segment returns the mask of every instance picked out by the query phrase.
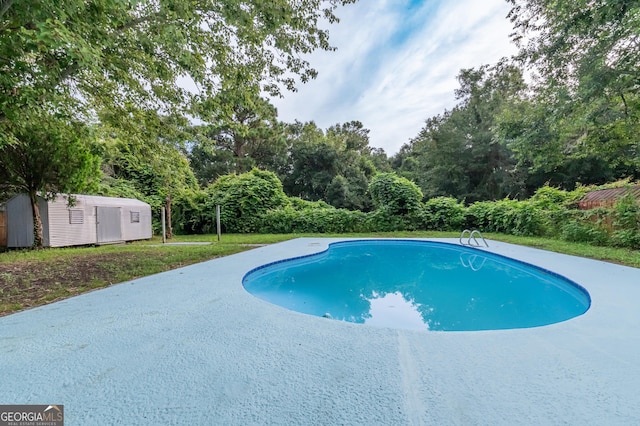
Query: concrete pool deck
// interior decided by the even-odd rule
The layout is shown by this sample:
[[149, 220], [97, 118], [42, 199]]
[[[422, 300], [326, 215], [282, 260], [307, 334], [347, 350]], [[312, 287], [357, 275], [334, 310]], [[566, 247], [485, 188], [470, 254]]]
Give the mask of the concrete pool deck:
[[[591, 294], [592, 306], [584, 315], [558, 324], [529, 329], [463, 332], [423, 332], [370, 327], [301, 314], [261, 301], [245, 291], [240, 282], [247, 271], [266, 263], [325, 250], [329, 243], [348, 239], [299, 238], [116, 285], [45, 306], [0, 318], [0, 404], [63, 404], [67, 425], [262, 425], [309, 425], [544, 424], [617, 425], [640, 424], [640, 269], [627, 267], [493, 241], [487, 250], [552, 270], [582, 285]], [[457, 243], [457, 239], [436, 240]]]

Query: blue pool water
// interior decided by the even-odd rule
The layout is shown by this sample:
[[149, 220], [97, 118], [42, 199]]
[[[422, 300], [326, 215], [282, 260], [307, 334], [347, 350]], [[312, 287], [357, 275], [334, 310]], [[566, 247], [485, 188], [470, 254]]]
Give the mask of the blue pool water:
[[337, 320], [403, 329], [452, 331], [490, 330], [535, 327], [568, 320], [586, 312], [590, 305], [589, 295], [583, 288], [561, 276], [525, 263], [472, 248], [437, 242], [394, 240], [365, 240], [330, 244], [328, 250], [314, 255], [268, 264], [250, 271], [243, 279], [244, 288], [256, 297], [291, 310]]

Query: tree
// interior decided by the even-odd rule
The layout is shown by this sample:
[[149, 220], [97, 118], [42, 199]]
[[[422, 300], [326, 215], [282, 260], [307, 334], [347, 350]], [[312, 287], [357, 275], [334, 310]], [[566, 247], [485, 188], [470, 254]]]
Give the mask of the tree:
[[586, 100], [594, 96], [598, 98], [605, 92], [615, 93], [624, 103], [626, 95], [638, 93], [637, 69], [640, 64], [640, 59], [637, 55], [640, 25], [638, 18], [640, 3], [633, 1], [583, 0], [571, 1], [533, 0], [508, 0], [513, 6], [508, 16], [514, 24], [515, 32], [512, 37], [521, 48], [520, 59], [534, 67], [548, 83], [566, 86]]
[[[4, 0], [0, 5], [0, 148], [28, 146], [33, 142], [16, 123], [26, 120], [42, 120], [33, 128], [52, 128], [61, 133], [67, 122], [88, 122], [98, 117], [115, 128], [144, 133], [145, 127], [134, 118], [142, 116], [198, 115], [201, 100], [216, 96], [225, 81], [259, 88], [276, 95], [284, 88], [294, 90], [297, 77], [304, 83], [317, 74], [302, 56], [316, 49], [331, 50], [327, 30], [320, 28], [322, 21], [336, 22], [335, 9], [356, 0], [200, 1], [168, 0], [68, 0], [64, 1], [38, 0], [23, 2]], [[57, 155], [54, 151], [31, 150], [31, 155], [40, 155], [39, 163]], [[80, 151], [69, 156], [83, 157]], [[44, 185], [60, 186], [55, 181]], [[12, 185], [18, 187], [22, 183], [16, 180]], [[66, 117], [55, 124], [56, 117]], [[47, 136], [56, 141], [58, 135]]]
[[372, 206], [370, 197], [367, 191], [369, 181], [376, 170], [370, 155], [371, 149], [368, 145], [368, 131], [358, 120], [347, 123], [334, 125], [324, 132], [313, 123], [295, 123], [289, 126], [289, 138], [291, 166], [282, 179], [286, 194], [311, 201], [324, 200], [335, 207], [368, 211]]
[[522, 178], [515, 166], [515, 162], [508, 146], [495, 131], [496, 121], [499, 114], [519, 99], [525, 87], [520, 70], [506, 63], [500, 63], [492, 67], [484, 66], [477, 69], [462, 69], [458, 77], [461, 87], [455, 91], [459, 104], [451, 110], [427, 120], [425, 126], [408, 147], [404, 148], [394, 161], [400, 173], [414, 179], [422, 189], [426, 197], [448, 196], [471, 202], [478, 200], [499, 199], [509, 195], [522, 197]]
[[[14, 113], [42, 99], [59, 106], [75, 107], [75, 112], [89, 114], [94, 110], [106, 109], [123, 112], [122, 121], [127, 121], [127, 114], [135, 109], [159, 109], [177, 112], [192, 111], [193, 102], [216, 95], [222, 82], [231, 81], [260, 86], [276, 95], [282, 86], [294, 90], [296, 75], [305, 83], [317, 74], [302, 56], [316, 49], [331, 50], [327, 30], [319, 28], [321, 20], [336, 22], [335, 8], [356, 0], [248, 1], [235, 0], [186, 2], [181, 0], [67, 1], [37, 0], [26, 3], [4, 0], [0, 12], [0, 103], [2, 107], [0, 122], [11, 120]], [[197, 87], [194, 93], [179, 83], [186, 79]]]
[[[221, 90], [215, 97], [203, 103], [202, 111], [200, 117], [210, 123], [199, 127], [200, 138], [195, 139], [196, 157], [195, 165], [204, 162], [201, 166], [211, 169], [221, 169], [225, 173], [243, 173], [254, 167], [276, 170], [286, 159], [286, 141], [284, 131], [284, 125], [277, 120], [277, 109], [268, 101], [260, 96], [256, 87], [232, 87]], [[219, 176], [209, 176], [209, 183]], [[210, 162], [219, 162], [219, 164], [207, 164]]]
[[62, 192], [77, 192], [95, 187], [99, 174], [99, 158], [93, 154], [90, 143], [93, 139], [92, 131], [86, 125], [59, 117], [51, 117], [48, 112], [39, 110], [30, 110], [30, 115], [22, 114], [23, 121], [11, 123], [12, 139], [11, 143], [0, 146], [0, 189], [6, 192], [24, 192], [30, 197], [34, 227], [34, 247], [41, 248], [44, 242], [42, 222], [37, 201], [38, 195], [50, 199]]
[[[183, 144], [179, 134], [171, 134], [170, 130], [174, 128], [170, 122], [168, 131], [163, 131], [163, 122], [159, 122], [160, 128], [148, 127], [147, 137], [142, 139], [136, 134], [119, 133], [115, 131], [103, 130], [104, 153], [102, 167], [108, 177], [129, 182], [157, 212], [161, 208], [166, 209], [167, 221], [166, 237], [171, 238], [173, 234], [171, 216], [173, 199], [179, 194], [187, 190], [194, 190], [198, 188], [197, 181], [190, 167], [186, 157], [178, 148]], [[103, 188], [107, 193], [110, 189]], [[164, 133], [164, 137], [159, 136]]]
[[[530, 151], [529, 158], [535, 160], [547, 152], [553, 160], [546, 168], [559, 173], [558, 180], [564, 180], [563, 186], [573, 186], [577, 180], [584, 183], [600, 183], [629, 175], [640, 176], [640, 149], [637, 135], [640, 130], [640, 87], [638, 77], [640, 61], [638, 55], [640, 3], [632, 1], [589, 1], [509, 0], [513, 6], [509, 15], [515, 27], [514, 39], [521, 47], [519, 59], [538, 74], [536, 96], [527, 121], [533, 119], [544, 128], [554, 131], [552, 141], [532, 140], [533, 134], [525, 130], [521, 136], [513, 138], [522, 151]], [[541, 170], [544, 166], [534, 161], [533, 165]], [[515, 117], [510, 117], [507, 122], [513, 123]]]
[[[252, 169], [251, 171], [239, 175], [233, 174], [222, 176], [206, 189], [207, 196], [206, 207], [208, 212], [215, 212], [215, 205], [221, 205], [221, 222], [224, 228], [228, 232], [244, 233], [249, 232], [259, 232], [260, 217], [270, 210], [286, 207], [289, 201], [282, 189], [282, 184], [275, 174], [271, 172]], [[213, 213], [208, 215], [213, 220]]]

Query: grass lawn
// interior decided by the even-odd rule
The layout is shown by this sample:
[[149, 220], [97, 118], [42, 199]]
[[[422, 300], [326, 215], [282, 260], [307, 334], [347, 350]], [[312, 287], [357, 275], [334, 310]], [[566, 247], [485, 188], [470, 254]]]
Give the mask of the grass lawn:
[[[458, 238], [459, 233], [432, 232], [395, 232], [391, 233], [351, 234], [289, 234], [283, 235], [263, 234], [223, 235], [219, 243], [216, 235], [201, 235], [177, 236], [169, 242], [211, 242], [207, 245], [162, 245], [160, 238], [127, 244], [90, 247], [35, 250], [13, 250], [0, 253], [0, 316], [48, 303], [109, 285], [173, 269], [250, 249], [258, 245], [275, 243], [298, 237], [413, 237], [417, 238], [440, 237]], [[636, 250], [594, 246], [534, 237], [520, 237], [498, 234], [485, 234], [485, 238], [544, 249], [552, 251], [617, 263], [640, 268], [640, 251]]]

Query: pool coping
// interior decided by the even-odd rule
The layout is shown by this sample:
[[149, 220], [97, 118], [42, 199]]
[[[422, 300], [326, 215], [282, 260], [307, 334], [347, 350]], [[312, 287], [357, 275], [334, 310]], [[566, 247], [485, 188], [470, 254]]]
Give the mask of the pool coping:
[[[479, 249], [529, 263], [564, 276], [585, 288], [591, 296], [591, 307], [585, 314], [561, 323], [529, 329], [459, 332], [424, 332], [388, 329], [340, 322], [293, 312], [257, 299], [242, 288], [241, 280], [248, 271], [269, 262], [323, 251], [332, 242], [354, 240], [349, 238], [299, 238], [128, 282], [0, 319], [0, 404], [63, 404], [68, 424], [427, 424], [640, 424], [640, 361], [640, 310], [640, 269], [489, 240], [490, 247]], [[413, 239], [459, 244], [457, 239]]]

